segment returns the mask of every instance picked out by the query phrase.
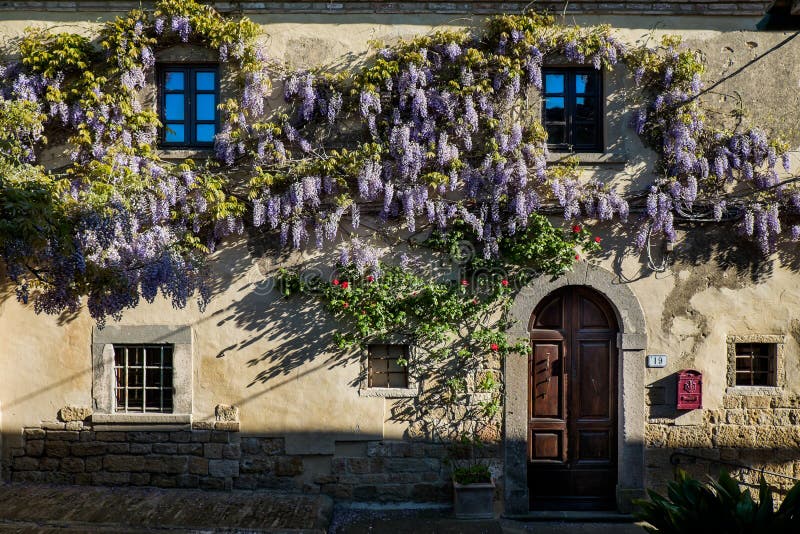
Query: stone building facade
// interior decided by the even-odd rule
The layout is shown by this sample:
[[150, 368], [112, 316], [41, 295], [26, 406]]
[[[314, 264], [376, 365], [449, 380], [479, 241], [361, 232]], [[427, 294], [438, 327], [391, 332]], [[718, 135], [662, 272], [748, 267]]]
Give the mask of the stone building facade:
[[[38, 315], [15, 300], [11, 287], [0, 287], [0, 476], [2, 481], [321, 492], [346, 501], [443, 501], [450, 493], [447, 444], [417, 432], [414, 422], [398, 416], [420, 393], [421, 383], [387, 393], [365, 385], [363, 353], [342, 356], [330, 349], [336, 323], [312, 302], [283, 299], [274, 289], [274, 275], [279, 266], [313, 261], [300, 253], [287, 257], [263, 251], [253, 237], [229, 240], [212, 258], [215, 294], [207, 310], [173, 310], [167, 300], [142, 305], [100, 331], [86, 313], [57, 317]], [[563, 278], [533, 281], [514, 301], [515, 334], [529, 336], [529, 320], [541, 301], [561, 288], [589, 287], [604, 299], [616, 325], [616, 504], [624, 512], [646, 487], [660, 488], [673, 477], [675, 463], [699, 476], [730, 468], [752, 483], [756, 474], [735, 464], [769, 471], [768, 482], [784, 487], [800, 476], [800, 302], [797, 261], [781, 253], [764, 261], [723, 233], [684, 234], [664, 272], [654, 272], [627, 246], [629, 239], [611, 226], [600, 229], [606, 249], [592, 264], [581, 263]], [[540, 3], [580, 25], [610, 23], [630, 42], [667, 33], [681, 33], [687, 45], [703, 51], [714, 92], [706, 96], [718, 108], [721, 121], [736, 107], [744, 108], [755, 122], [787, 136], [794, 147], [800, 145], [800, 94], [797, 90], [800, 43], [790, 32], [757, 30], [767, 5], [763, 2], [586, 2]], [[476, 26], [489, 13], [520, 11], [528, 2], [341, 2], [215, 2], [219, 10], [245, 14], [262, 26], [272, 56], [293, 66], [336, 65], [367, 52], [369, 40], [409, 37], [440, 27]], [[528, 361], [509, 357], [502, 364], [503, 385], [496, 443], [483, 452], [493, 467], [505, 512], [517, 514], [529, 511]], [[173, 350], [174, 413], [145, 415], [115, 414], [112, 403], [114, 345], [169, 344]], [[579, 155], [584, 173], [623, 188], [635, 188], [653, 171], [655, 158], [628, 129], [629, 112], [623, 95], [630, 83], [620, 71], [605, 76], [604, 151]], [[137, 6], [138, 2], [73, 1], [0, 2], [0, 38], [18, 37], [26, 26], [71, 25], [91, 34], [97, 21]], [[736, 386], [737, 346], [750, 344], [765, 348], [772, 378], [767, 386]], [[686, 368], [703, 373], [702, 409], [677, 411], [677, 373]], [[486, 399], [472, 389], [457, 402], [476, 405]], [[666, 355], [665, 367], [646, 367], [647, 355]], [[797, 153], [792, 153], [793, 168], [800, 168]], [[177, 51], [171, 62], [192, 52]]]

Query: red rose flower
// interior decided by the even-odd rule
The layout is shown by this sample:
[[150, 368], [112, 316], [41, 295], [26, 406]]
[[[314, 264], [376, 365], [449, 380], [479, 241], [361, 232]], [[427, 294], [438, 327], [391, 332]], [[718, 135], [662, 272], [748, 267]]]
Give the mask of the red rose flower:
[[478, 303], [478, 299], [477, 298], [473, 298], [472, 303], [475, 305], [479, 304]]
[[579, 233], [581, 230], [581, 226], [579, 225], [575, 225], [572, 227], [572, 231], [575, 233]]
[[347, 281], [343, 281], [341, 284], [341, 286], [343, 289], [347, 289], [349, 287], [349, 283]]
[[367, 278], [366, 278], [368, 282], [372, 282], [374, 281], [374, 277], [372, 275], [368, 275]]
[[508, 286], [508, 282], [509, 283], [507, 279], [503, 279], [501, 282], [501, 285], [505, 287]]
[[490, 346], [491, 350], [496, 352], [497, 350], [498, 352], [499, 348], [498, 344], [494, 343], [493, 342]]
[[580, 260], [580, 255], [576, 254], [575, 257], [576, 260]]
[[463, 286], [466, 286], [470, 283], [465, 279], [464, 278], [461, 282], [462, 287]]
[[343, 306], [346, 310], [349, 306], [349, 303], [348, 302], [344, 302], [343, 305]]
[[597, 236], [594, 239], [596, 243], [600, 243], [602, 241], [601, 237]]
[[332, 282], [332, 283], [334, 286], [338, 286], [339, 284], [340, 283], [338, 279], [334, 279]]

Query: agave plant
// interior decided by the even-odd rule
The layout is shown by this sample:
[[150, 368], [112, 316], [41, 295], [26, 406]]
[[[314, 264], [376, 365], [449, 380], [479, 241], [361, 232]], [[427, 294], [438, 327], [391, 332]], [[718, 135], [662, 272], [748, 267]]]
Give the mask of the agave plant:
[[779, 508], [775, 510], [772, 489], [761, 475], [758, 501], [754, 500], [747, 489], [740, 489], [739, 484], [724, 470], [717, 481], [703, 482], [690, 478], [684, 471], [678, 471], [676, 480], [668, 484], [667, 498], [652, 490], [648, 490], [650, 500], [640, 500], [635, 503], [641, 508], [635, 515], [649, 524], [644, 527], [648, 532], [662, 534], [688, 534], [713, 532], [719, 534], [793, 534], [800, 532], [800, 483], [796, 484], [786, 495]]

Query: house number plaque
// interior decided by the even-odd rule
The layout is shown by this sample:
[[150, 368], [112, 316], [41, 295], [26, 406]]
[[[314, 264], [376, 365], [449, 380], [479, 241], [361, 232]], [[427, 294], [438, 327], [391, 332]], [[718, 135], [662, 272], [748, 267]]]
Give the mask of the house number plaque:
[[667, 363], [667, 355], [663, 354], [647, 354], [646, 365], [649, 368], [662, 368], [666, 367]]

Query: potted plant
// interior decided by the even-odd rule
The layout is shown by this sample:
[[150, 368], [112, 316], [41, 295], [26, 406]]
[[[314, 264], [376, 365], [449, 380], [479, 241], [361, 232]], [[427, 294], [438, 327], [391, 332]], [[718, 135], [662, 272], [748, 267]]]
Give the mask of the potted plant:
[[451, 459], [454, 494], [453, 508], [455, 517], [459, 519], [492, 519], [494, 515], [493, 505], [495, 488], [490, 469], [486, 462], [475, 455], [475, 448], [482, 449], [483, 444], [476, 439], [462, 438], [460, 446], [456, 448], [460, 457]]

